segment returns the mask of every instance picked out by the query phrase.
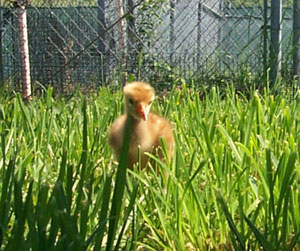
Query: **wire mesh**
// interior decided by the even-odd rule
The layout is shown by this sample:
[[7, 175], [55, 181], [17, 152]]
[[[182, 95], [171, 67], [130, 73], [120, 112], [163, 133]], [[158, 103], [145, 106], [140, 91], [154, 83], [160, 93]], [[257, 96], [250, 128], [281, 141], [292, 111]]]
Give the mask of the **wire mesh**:
[[[144, 1], [132, 11], [131, 10], [138, 0], [124, 0], [124, 11], [129, 13], [125, 19], [125, 29], [126, 47], [121, 49], [119, 44], [120, 32], [115, 24], [109, 31], [105, 30], [119, 19], [115, 1], [104, 0], [76, 1], [64, 0], [56, 1], [31, 1], [31, 5], [27, 7], [30, 58], [32, 82], [66, 84], [102, 84], [118, 78], [120, 72], [127, 72], [141, 78], [153, 81], [167, 81], [178, 76], [190, 78], [209, 80], [218, 77], [232, 77], [238, 75], [241, 70], [247, 70], [255, 74], [261, 74], [264, 67], [264, 57], [267, 52], [264, 46], [264, 38], [269, 42], [269, 34], [264, 34], [264, 9], [262, 5], [251, 3], [251, 1], [195, 0]], [[1, 7], [1, 61], [4, 80], [11, 78], [19, 79], [20, 67], [20, 56], [17, 35], [17, 23], [16, 8], [5, 5]], [[283, 63], [286, 74], [290, 73], [292, 62], [291, 50], [292, 40], [292, 8], [285, 6], [283, 13]], [[126, 56], [126, 63], [120, 54], [123, 49]], [[270, 8], [268, 8], [268, 17], [267, 24], [269, 25]]]

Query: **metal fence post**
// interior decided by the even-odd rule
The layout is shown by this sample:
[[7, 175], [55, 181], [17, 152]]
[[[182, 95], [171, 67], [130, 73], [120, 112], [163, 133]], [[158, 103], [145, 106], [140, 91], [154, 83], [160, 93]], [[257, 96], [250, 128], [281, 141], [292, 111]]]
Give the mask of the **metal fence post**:
[[300, 86], [300, 0], [294, 0], [293, 11], [293, 74], [295, 78], [297, 81], [298, 86]]
[[98, 0], [98, 32], [101, 36], [98, 43], [100, 54], [100, 73], [100, 79], [101, 83], [105, 82], [106, 76], [105, 58], [106, 52], [106, 47], [104, 42], [105, 40], [105, 31], [106, 27], [105, 12], [105, 0]]
[[2, 1], [0, 1], [0, 81], [2, 82], [4, 80], [3, 71], [3, 66], [2, 49], [2, 36], [3, 28], [2, 23], [3, 25], [2, 10]]
[[263, 75], [265, 83], [266, 83], [267, 79], [268, 69], [268, 48], [267, 50], [268, 42], [268, 0], [264, 0], [263, 21], [264, 19], [263, 30], [263, 71], [264, 69]]
[[197, 19], [198, 17], [197, 24], [197, 71], [201, 70], [200, 69], [201, 52], [202, 34], [202, 10], [203, 12], [202, 5], [202, 0], [200, 0], [198, 4], [198, 13]]
[[175, 38], [175, 30], [174, 25], [175, 19], [174, 14], [175, 16], [175, 0], [170, 0], [170, 17], [169, 15], [170, 21], [170, 62], [173, 67], [174, 61], [174, 56]]
[[[222, 22], [222, 18], [218, 17], [217, 21], [218, 23], [217, 40], [217, 45], [218, 51], [220, 51], [222, 40], [222, 30], [223, 26], [221, 22]], [[224, 11], [223, 0], [219, 0], [218, 13], [222, 15], [223, 17]], [[218, 63], [218, 67], [219, 71], [221, 69], [222, 61], [221, 57], [219, 57]]]
[[272, 0], [271, 3], [271, 43], [270, 47], [271, 67], [271, 78], [272, 84], [274, 84], [276, 80], [276, 79], [280, 77], [281, 66], [282, 62], [282, 0]]

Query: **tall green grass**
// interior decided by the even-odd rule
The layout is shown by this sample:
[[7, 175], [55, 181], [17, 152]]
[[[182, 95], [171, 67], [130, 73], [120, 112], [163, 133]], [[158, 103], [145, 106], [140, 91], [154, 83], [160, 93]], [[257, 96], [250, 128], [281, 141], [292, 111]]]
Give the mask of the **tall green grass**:
[[299, 194], [300, 176], [299, 162], [300, 146], [300, 101], [299, 93], [284, 92], [273, 96], [268, 89], [261, 93], [254, 91], [247, 95], [236, 92], [234, 88], [221, 89], [215, 88], [204, 92], [192, 86], [188, 88], [184, 84], [179, 88], [174, 88], [165, 96], [161, 96], [153, 107], [155, 111], [167, 117], [173, 122], [176, 150], [174, 158], [166, 163], [161, 161], [154, 155], [149, 154], [156, 164], [145, 170], [140, 170], [138, 166], [133, 170], [126, 170], [126, 144], [118, 167], [107, 142], [107, 129], [115, 118], [122, 113], [123, 105], [121, 92], [114, 93], [102, 87], [97, 94], [85, 97], [79, 93], [70, 99], [54, 98], [50, 88], [43, 98], [35, 98], [31, 104], [24, 104], [19, 95], [3, 98], [0, 105], [0, 130], [1, 134], [0, 187], [0, 250], [142, 250], [233, 250], [256, 250], [260, 248], [267, 250], [291, 250], [300, 248], [300, 198]]

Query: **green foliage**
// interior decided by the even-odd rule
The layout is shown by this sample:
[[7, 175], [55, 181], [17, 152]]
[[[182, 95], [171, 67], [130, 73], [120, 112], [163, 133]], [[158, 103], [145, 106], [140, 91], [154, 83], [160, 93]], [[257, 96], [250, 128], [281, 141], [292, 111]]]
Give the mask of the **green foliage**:
[[230, 86], [220, 89], [214, 86], [209, 90], [202, 90], [192, 84], [189, 88], [181, 79], [181, 85], [164, 94], [158, 93], [158, 98], [153, 107], [156, 112], [169, 118], [173, 125], [177, 152], [172, 160], [163, 162], [154, 155], [148, 154], [155, 161], [145, 170], [140, 170], [138, 164], [134, 170], [126, 170], [126, 143], [118, 166], [112, 158], [112, 154], [107, 142], [107, 128], [122, 111], [122, 94], [102, 87], [96, 94], [85, 97], [78, 92], [68, 100], [58, 97], [54, 100], [51, 89], [46, 91], [44, 97], [36, 98], [29, 104], [24, 104], [19, 95], [2, 94], [0, 106], [0, 178], [0, 250], [135, 250], [143, 248], [150, 250], [206, 250], [211, 249], [226, 250], [260, 250], [291, 250], [300, 248], [300, 202], [299, 187], [300, 179], [299, 164], [300, 144], [299, 133], [300, 92], [287, 89], [275, 95], [267, 88], [259, 91], [240, 92]]

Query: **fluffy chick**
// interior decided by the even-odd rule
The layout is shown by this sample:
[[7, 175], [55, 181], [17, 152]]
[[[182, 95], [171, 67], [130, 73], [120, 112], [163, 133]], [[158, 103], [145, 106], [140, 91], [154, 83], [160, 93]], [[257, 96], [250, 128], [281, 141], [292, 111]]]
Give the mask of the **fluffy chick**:
[[123, 141], [126, 120], [130, 118], [132, 119], [130, 131], [130, 139], [128, 161], [129, 168], [132, 168], [134, 164], [138, 162], [138, 147], [140, 148], [142, 169], [144, 168], [148, 162], [148, 158], [144, 153], [146, 152], [155, 153], [157, 149], [161, 159], [163, 157], [162, 153], [159, 149], [161, 142], [161, 138], [164, 138], [167, 146], [169, 159], [172, 157], [174, 148], [174, 141], [172, 127], [168, 120], [162, 117], [150, 112], [150, 108], [155, 96], [154, 89], [149, 84], [142, 82], [134, 82], [125, 85], [123, 92], [125, 99], [125, 114], [117, 118], [111, 126], [109, 134], [109, 144], [113, 149], [118, 159], [120, 154]]

